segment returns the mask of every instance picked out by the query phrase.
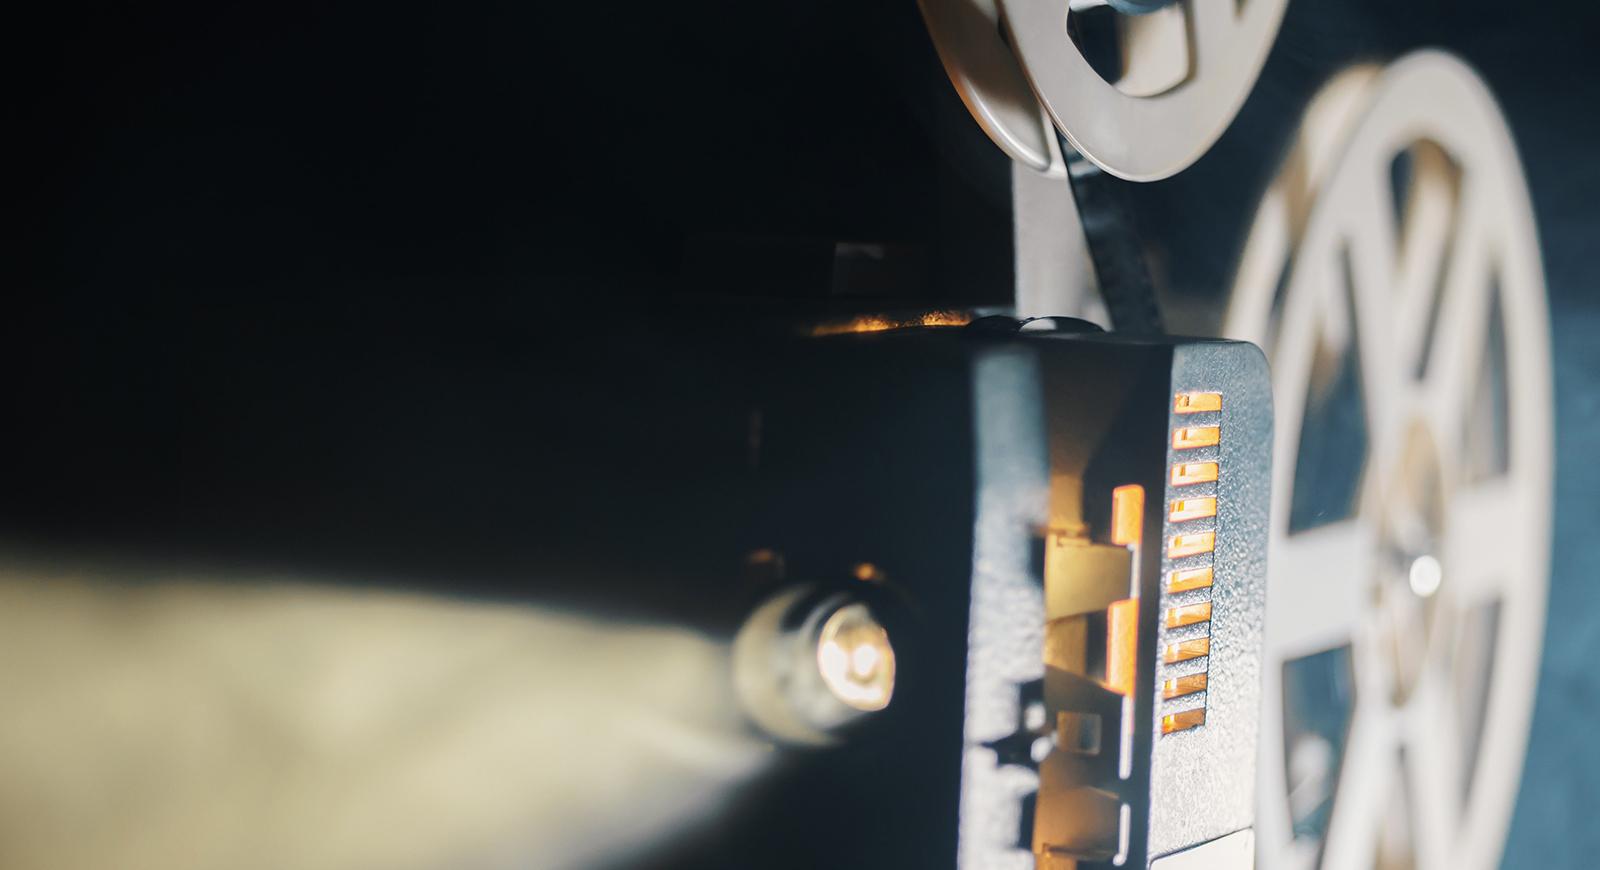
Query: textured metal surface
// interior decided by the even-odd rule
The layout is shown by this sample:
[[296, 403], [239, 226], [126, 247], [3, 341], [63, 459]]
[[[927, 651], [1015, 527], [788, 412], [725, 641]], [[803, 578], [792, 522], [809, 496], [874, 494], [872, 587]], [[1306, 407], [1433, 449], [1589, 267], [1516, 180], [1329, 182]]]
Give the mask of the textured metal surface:
[[1043, 678], [1043, 588], [1029, 557], [1039, 527], [1048, 520], [1049, 470], [1039, 362], [1032, 351], [1013, 347], [980, 355], [973, 367], [978, 488], [966, 683], [966, 730], [963, 750], [959, 866], [964, 870], [1032, 870], [1033, 856], [1017, 846], [1022, 820], [1022, 799], [1038, 787], [1038, 774], [1022, 766], [999, 766], [995, 750], [982, 745], [1008, 737], [1015, 729], [1021, 713], [1017, 684]]
[[[1201, 487], [1219, 498], [1215, 587], [1181, 595], [1213, 601], [1211, 691], [1179, 702], [1162, 701], [1153, 663], [1163, 643], [1206, 627], [1160, 628], [1160, 588], [1168, 563], [1161, 547], [1152, 545], [1166, 508], [1165, 497], [1151, 498], [1145, 510], [1146, 544], [1138, 557], [1141, 609], [1138, 688], [1131, 699], [1133, 764], [1106, 786], [1120, 791], [1132, 810], [1133, 839], [1126, 855], [1130, 867], [1252, 826], [1261, 621], [1265, 583], [1265, 537], [1272, 413], [1264, 359], [1252, 346], [1214, 340], [1168, 347], [1092, 336], [1079, 338], [1045, 337], [981, 352], [973, 364], [977, 496], [968, 659], [959, 858], [961, 868], [1031, 868], [1035, 861], [1027, 846], [1025, 801], [1039, 786], [1039, 776], [1025, 759], [1003, 758], [991, 744], [1015, 738], [1024, 715], [1026, 685], [1042, 678], [1045, 605], [1038, 553], [1041, 531], [1062, 522], [1063, 492], [1071, 510], [1098, 504], [1110, 485], [1095, 468], [1108, 456], [1115, 485], [1136, 482], [1162, 497], [1170, 414], [1173, 391], [1222, 391], [1222, 445], [1199, 451], [1227, 468], [1216, 487]], [[1177, 702], [1209, 704], [1207, 723], [1182, 734], [1162, 736], [1161, 716]]]
[[[1215, 458], [1223, 468], [1217, 485], [1215, 583], [1208, 595], [1213, 604], [1205, 726], [1156, 739], [1152, 763], [1149, 853], [1159, 855], [1249, 827], [1254, 817], [1256, 733], [1266, 576], [1266, 535], [1271, 476], [1272, 403], [1265, 359], [1252, 345], [1207, 342], [1179, 345], [1173, 363], [1173, 391], [1212, 391], [1224, 395], [1219, 447], [1183, 451], [1182, 461]], [[1162, 644], [1201, 633], [1201, 625], [1173, 629], [1159, 628]], [[1174, 710], [1195, 706], [1193, 699], [1159, 700], [1157, 709]], [[1197, 591], [1167, 596], [1167, 604], [1183, 604], [1206, 596]], [[1195, 487], [1185, 487], [1183, 495], [1206, 495]], [[1186, 425], [1187, 419], [1173, 414], [1172, 426]], [[1163, 554], [1163, 575], [1173, 563]], [[1150, 726], [1159, 732], [1159, 719]]]
[[1253, 830], [1238, 831], [1226, 837], [1159, 859], [1152, 863], [1152, 870], [1250, 870], [1254, 867], [1255, 849]]

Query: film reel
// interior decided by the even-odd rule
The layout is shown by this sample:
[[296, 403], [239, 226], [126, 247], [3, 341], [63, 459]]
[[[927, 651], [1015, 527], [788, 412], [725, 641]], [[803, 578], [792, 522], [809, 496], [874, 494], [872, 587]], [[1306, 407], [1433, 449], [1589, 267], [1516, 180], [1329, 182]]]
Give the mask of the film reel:
[[1277, 419], [1257, 831], [1263, 867], [1489, 867], [1497, 865], [1517, 791], [1542, 644], [1552, 497], [1552, 376], [1545, 289], [1531, 207], [1513, 142], [1488, 90], [1468, 67], [1444, 53], [1422, 51], [1377, 73], [1361, 70], [1336, 79], [1312, 105], [1299, 144], [1256, 214], [1230, 304], [1225, 334], [1258, 342], [1272, 358]]
[[1194, 162], [1211, 146], [1239, 109], [1259, 73], [1282, 17], [1287, 0], [1187, 0], [1171, 3], [1142, 0], [921, 0], [924, 17], [945, 67], [966, 104], [992, 139], [1014, 159], [1039, 171], [1051, 171], [1060, 162], [1052, 159], [1050, 121], [1040, 122], [1039, 105], [1076, 150], [1110, 174], [1143, 182], [1171, 176]]
[[1002, 35], [996, 0], [918, 0], [924, 21], [945, 69], [962, 100], [985, 133], [1012, 159], [1034, 170], [1060, 177], [1065, 171], [1050, 124]]
[[1004, 0], [1003, 17], [1019, 62], [1049, 115], [1077, 150], [1111, 174], [1134, 181], [1156, 180], [1176, 173], [1194, 162], [1211, 146], [1241, 106], [1265, 60], [1283, 13], [1286, 0], [1184, 0], [1142, 15], [1127, 15], [1110, 6], [1073, 2], [1064, 16], [1061, 0]]

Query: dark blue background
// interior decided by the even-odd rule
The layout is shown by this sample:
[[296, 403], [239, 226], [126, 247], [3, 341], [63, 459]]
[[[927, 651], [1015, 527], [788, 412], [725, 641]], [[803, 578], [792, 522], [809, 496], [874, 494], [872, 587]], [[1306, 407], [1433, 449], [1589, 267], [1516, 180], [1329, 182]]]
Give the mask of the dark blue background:
[[[11, 248], [0, 339], [9, 360], [8, 464], [0, 520], [10, 540], [118, 542], [148, 548], [256, 545], [186, 511], [184, 493], [155, 492], [176, 477], [198, 487], [243, 474], [177, 384], [208, 376], [240, 387], [212, 417], [283, 429], [282, 448], [336, 479], [340, 469], [295, 422], [274, 418], [272, 395], [328, 377], [359, 380], [379, 356], [458, 398], [452, 378], [470, 370], [483, 408], [512, 391], [536, 414], [560, 407], [560, 365], [500, 383], [479, 378], [558, 323], [564, 330], [715, 302], [806, 310], [1005, 301], [1011, 285], [1006, 169], [944, 83], [911, 2], [565, 4], [517, 2], [415, 4], [362, 2], [35, 4], [8, 25]], [[1212, 299], [1228, 284], [1247, 221], [1309, 95], [1338, 68], [1432, 45], [1456, 50], [1480, 69], [1501, 99], [1524, 157], [1543, 242], [1556, 342], [1558, 482], [1548, 637], [1528, 763], [1505, 863], [1512, 867], [1590, 867], [1600, 843], [1593, 817], [1600, 762], [1592, 734], [1600, 706], [1600, 574], [1591, 546], [1600, 516], [1600, 341], [1600, 16], [1592, 3], [1294, 1], [1258, 88], [1218, 147], [1182, 176], [1129, 191], [1158, 276], [1172, 291]], [[866, 287], [840, 286], [829, 276], [834, 241], [882, 243], [892, 266]], [[470, 429], [442, 429], [429, 440], [489, 481], [495, 472]], [[271, 500], [241, 483], [239, 517], [294, 509], [290, 490]], [[413, 541], [398, 561], [476, 538]], [[174, 438], [173, 420], [199, 427]]]

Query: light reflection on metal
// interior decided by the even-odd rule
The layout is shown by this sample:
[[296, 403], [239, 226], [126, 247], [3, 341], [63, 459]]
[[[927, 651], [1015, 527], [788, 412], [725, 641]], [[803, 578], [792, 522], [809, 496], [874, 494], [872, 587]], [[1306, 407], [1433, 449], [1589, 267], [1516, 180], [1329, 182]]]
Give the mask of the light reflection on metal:
[[1131, 598], [1112, 603], [1107, 612], [1107, 655], [1105, 684], [1108, 689], [1124, 696], [1131, 696], [1134, 690], [1137, 676], [1137, 651], [1139, 599]]
[[1204, 672], [1169, 679], [1162, 682], [1162, 697], [1168, 700], [1196, 693], [1206, 689], [1208, 681], [1208, 675]]
[[1113, 495], [1111, 540], [1114, 545], [1133, 546], [1141, 543], [1145, 495], [1143, 487], [1138, 485], [1117, 486], [1113, 491]]
[[1176, 394], [1174, 402], [1174, 413], [1185, 414], [1217, 411], [1221, 411], [1221, 393], [1209, 393], [1194, 392]]
[[[1114, 747], [1119, 778], [1131, 776], [1141, 640], [1137, 549], [1142, 541], [1147, 497], [1143, 485], [1131, 484], [1113, 488], [1107, 543], [1094, 542], [1077, 530], [1052, 529], [1047, 536], [1045, 573], [1047, 618], [1043, 656], [1045, 665], [1120, 697], [1116, 713], [1050, 706], [1047, 711], [1056, 726], [1044, 753], [1034, 755], [1041, 775], [1031, 844], [1037, 867], [1068, 867], [1080, 858], [1113, 859], [1127, 844], [1128, 807], [1115, 794], [1087, 785], [1059, 755], [1072, 755], [1081, 762]], [[1103, 662], [1091, 639], [1101, 625], [1104, 639]], [[1047, 690], [1046, 704], [1059, 704], [1066, 698]], [[1106, 746], [1108, 732], [1117, 736]]]
[[1209, 587], [1213, 584], [1213, 568], [1209, 566], [1198, 568], [1172, 571], [1168, 578], [1167, 591], [1171, 593], [1182, 592]]
[[1192, 449], [1217, 445], [1220, 440], [1220, 428], [1216, 426], [1200, 426], [1174, 429], [1172, 440], [1173, 449]]
[[1172, 522], [1182, 522], [1197, 519], [1214, 517], [1216, 513], [1216, 497], [1200, 497], [1194, 498], [1174, 500], [1170, 504], [1168, 520]]
[[1170, 608], [1166, 611], [1165, 623], [1170, 629], [1210, 621], [1212, 606], [1210, 601]]
[[766, 735], [797, 746], [826, 746], [839, 744], [846, 729], [866, 716], [887, 707], [893, 696], [897, 661], [886, 630], [856, 592], [846, 588], [830, 591], [807, 584], [796, 584], [780, 590], [749, 614], [733, 643], [733, 677], [744, 712]]
[[1195, 659], [1209, 655], [1210, 649], [1210, 637], [1204, 637], [1177, 642], [1166, 646], [1163, 657], [1164, 661], [1169, 664]]
[[1168, 554], [1170, 558], [1180, 558], [1212, 552], [1215, 544], [1215, 532], [1203, 532], [1173, 536], [1169, 541]]
[[1200, 462], [1174, 465], [1171, 470], [1171, 483], [1176, 486], [1183, 486], [1217, 481], [1219, 469], [1217, 462]]
[[[1133, 694], [1137, 677], [1138, 621], [1139, 603], [1137, 586], [1129, 575], [1128, 581], [1131, 597], [1111, 603], [1106, 612], [1106, 665], [1105, 684], [1108, 689], [1126, 697]], [[1137, 548], [1142, 539], [1145, 502], [1144, 488], [1139, 485], [1124, 485], [1113, 489], [1111, 534], [1112, 544]]]
[[1204, 723], [1206, 710], [1200, 708], [1167, 715], [1162, 717], [1162, 734], [1171, 734], [1196, 727]]
[[965, 326], [974, 318], [969, 312], [953, 310], [936, 310], [909, 317], [884, 314], [861, 315], [847, 320], [830, 322], [816, 325], [809, 330], [810, 336], [819, 337], [847, 334], [869, 333], [921, 327], [950, 327]]
[[864, 582], [883, 582], [885, 578], [884, 574], [875, 564], [868, 562], [857, 563], [852, 572], [853, 576], [858, 580]]
[[818, 639], [817, 664], [827, 687], [839, 700], [855, 709], [868, 712], [884, 709], [892, 700], [896, 667], [895, 654], [886, 630], [875, 620], [866, 606], [858, 603], [841, 607], [825, 621]]
[[[1218, 512], [1218, 498], [1213, 493], [1169, 500], [1165, 532], [1168, 559], [1210, 562], [1217, 545], [1215, 528], [1179, 534], [1180, 524], [1214, 519]], [[1173, 426], [1170, 459], [1177, 459], [1186, 451], [1217, 448], [1221, 442], [1220, 414], [1223, 394], [1219, 393], [1179, 393], [1174, 396], [1173, 414], [1178, 415], [1204, 414], [1203, 425]], [[1166, 644], [1162, 658], [1170, 665], [1209, 656], [1213, 606], [1210, 600], [1195, 601], [1196, 595], [1186, 595], [1182, 603], [1169, 604], [1162, 613], [1165, 630], [1199, 627], [1208, 634]], [[1197, 695], [1207, 686], [1208, 673], [1204, 670], [1159, 678], [1164, 700], [1197, 696], [1201, 707], [1163, 716], [1162, 734], [1170, 734], [1199, 726], [1205, 722], [1204, 696]], [[1215, 578], [1211, 563], [1169, 571], [1166, 594], [1194, 592], [1209, 593]], [[1218, 478], [1218, 462], [1196, 463], [1173, 462], [1170, 481], [1173, 487], [1212, 482]]]
[[1436, 557], [1424, 554], [1413, 561], [1408, 572], [1408, 584], [1412, 592], [1419, 597], [1424, 598], [1430, 597], [1438, 591], [1442, 583], [1442, 566]]

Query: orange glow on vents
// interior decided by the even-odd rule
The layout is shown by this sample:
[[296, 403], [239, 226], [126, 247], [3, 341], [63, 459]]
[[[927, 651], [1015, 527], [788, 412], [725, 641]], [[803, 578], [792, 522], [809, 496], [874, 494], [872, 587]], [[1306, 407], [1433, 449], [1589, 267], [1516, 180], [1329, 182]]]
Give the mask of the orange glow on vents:
[[1161, 716], [1162, 733], [1168, 736], [1205, 724], [1213, 602], [1209, 597], [1215, 581], [1214, 556], [1219, 532], [1215, 527], [1219, 508], [1216, 487], [1220, 477], [1220, 450], [1223, 444], [1222, 419], [1223, 395], [1215, 392], [1185, 392], [1174, 395], [1169, 491], [1163, 540], [1169, 567], [1163, 595], [1182, 597], [1172, 602], [1163, 602], [1160, 688], [1162, 699], [1176, 709]]
[[1222, 397], [1220, 393], [1208, 392], [1177, 393], [1174, 402], [1174, 413], [1185, 414], [1220, 411], [1222, 406]]
[[953, 327], [969, 325], [973, 318], [969, 312], [949, 310], [937, 310], [910, 317], [883, 315], [864, 315], [845, 320], [819, 324], [810, 328], [808, 335], [819, 337], [848, 334], [883, 332], [899, 329], [923, 327]]
[[1207, 674], [1202, 672], [1171, 679], [1164, 681], [1162, 687], [1162, 698], [1168, 700], [1180, 697], [1204, 690], [1207, 686], [1208, 679]]
[[1215, 533], [1209, 531], [1200, 533], [1176, 535], [1169, 540], [1168, 556], [1175, 559], [1191, 556], [1205, 554], [1213, 552], [1215, 544]]
[[1175, 523], [1196, 519], [1201, 519], [1214, 517], [1216, 513], [1216, 497], [1200, 497], [1174, 500], [1169, 505], [1169, 521]]
[[1168, 627], [1174, 628], [1209, 621], [1211, 617], [1212, 602], [1207, 601], [1199, 603], [1170, 608], [1166, 613], [1166, 623]]
[[1111, 530], [1112, 543], [1123, 546], [1132, 546], [1141, 543], [1144, 506], [1144, 488], [1138, 485], [1117, 486], [1113, 491], [1113, 500]]
[[1163, 658], [1166, 663], [1173, 664], [1208, 656], [1210, 651], [1210, 637], [1203, 637], [1170, 644], [1164, 650]]
[[1137, 674], [1137, 626], [1139, 610], [1139, 598], [1127, 598], [1114, 603], [1107, 609], [1107, 635], [1106, 688], [1128, 697], [1134, 692]]
[[1182, 463], [1174, 465], [1171, 470], [1171, 483], [1175, 486], [1185, 486], [1218, 481], [1219, 473], [1219, 467], [1217, 462], [1200, 462], [1198, 463]]
[[1162, 728], [1163, 734], [1171, 734], [1204, 724], [1206, 711], [1201, 707], [1167, 715], [1162, 718]]
[[1168, 574], [1167, 592], [1175, 593], [1210, 587], [1213, 582], [1213, 569], [1210, 565], [1205, 567], [1172, 571]]
[[1175, 449], [1188, 449], [1213, 446], [1220, 442], [1220, 429], [1216, 426], [1202, 426], [1200, 427], [1185, 427], [1174, 430], [1172, 442]]
[[[1134, 693], [1137, 678], [1139, 601], [1136, 585], [1130, 590], [1134, 596], [1111, 603], [1107, 610], [1105, 687], [1126, 697]], [[1110, 538], [1114, 545], [1138, 548], [1142, 540], [1145, 499], [1145, 489], [1139, 485], [1124, 485], [1113, 489]]]

